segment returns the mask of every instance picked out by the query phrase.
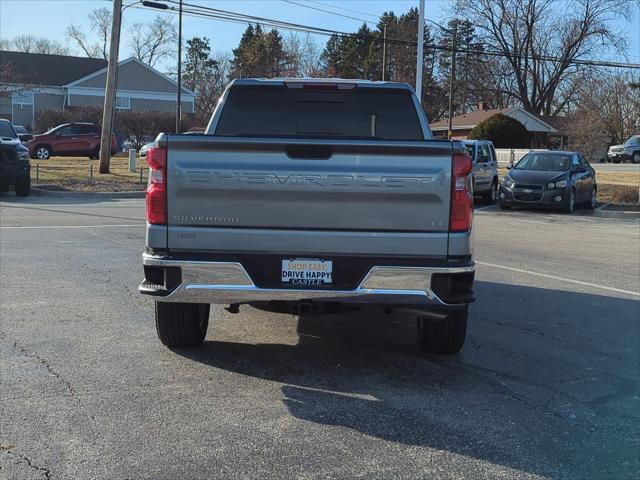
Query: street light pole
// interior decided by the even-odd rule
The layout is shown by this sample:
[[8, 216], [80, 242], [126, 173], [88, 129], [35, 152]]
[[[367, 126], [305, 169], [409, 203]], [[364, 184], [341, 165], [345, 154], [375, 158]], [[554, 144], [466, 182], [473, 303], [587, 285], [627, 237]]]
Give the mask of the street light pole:
[[420, 0], [419, 9], [418, 29], [417, 52], [416, 84], [416, 93], [421, 106], [422, 104], [422, 83], [423, 73], [424, 51], [424, 18], [425, 2], [424, 0]]
[[182, 18], [183, 0], [180, 0], [179, 7], [179, 19], [178, 42], [178, 49], [177, 90], [176, 120], [176, 133], [179, 134], [181, 129], [181, 85], [181, 66], [182, 44]]
[[104, 174], [109, 173], [111, 150], [112, 125], [114, 105], [116, 96], [117, 86], [118, 53], [119, 47], [121, 25], [122, 9], [122, 0], [114, 0], [113, 5], [113, 15], [110, 42], [110, 48], [107, 69], [107, 79], [106, 83], [101, 131], [99, 173]]
[[454, 87], [456, 64], [457, 37], [457, 23], [453, 30], [453, 42], [452, 57], [450, 77], [449, 94], [449, 107], [448, 130], [448, 138], [451, 139], [453, 134], [452, 128], [453, 128], [452, 122], [453, 118], [453, 105]]
[[385, 23], [384, 27], [383, 40], [383, 48], [382, 69], [382, 81], [385, 81], [386, 77], [386, 46], [387, 30], [387, 26]]

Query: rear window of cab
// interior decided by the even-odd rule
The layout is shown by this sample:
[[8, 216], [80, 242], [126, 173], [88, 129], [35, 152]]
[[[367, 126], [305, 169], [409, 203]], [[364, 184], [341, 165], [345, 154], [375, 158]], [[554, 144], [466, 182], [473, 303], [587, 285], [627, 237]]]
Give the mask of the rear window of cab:
[[244, 85], [232, 87], [228, 93], [215, 134], [221, 136], [309, 137], [316, 138], [400, 140], [423, 140], [424, 137], [411, 92], [403, 89], [390, 89], [356, 88], [350, 91], [299, 90], [282, 87], [257, 87]]

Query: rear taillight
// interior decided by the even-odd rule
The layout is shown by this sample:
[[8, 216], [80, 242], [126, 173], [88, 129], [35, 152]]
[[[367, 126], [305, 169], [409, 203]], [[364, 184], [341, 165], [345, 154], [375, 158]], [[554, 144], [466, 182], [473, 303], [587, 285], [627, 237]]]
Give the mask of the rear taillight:
[[149, 166], [149, 177], [146, 195], [146, 217], [149, 224], [166, 225], [167, 221], [166, 198], [166, 149], [159, 147], [152, 147], [148, 149], [146, 159]]
[[466, 155], [456, 153], [453, 157], [451, 194], [451, 205], [449, 230], [452, 232], [464, 232], [471, 229], [473, 217], [473, 197], [471, 175], [473, 169], [473, 165], [470, 157]]

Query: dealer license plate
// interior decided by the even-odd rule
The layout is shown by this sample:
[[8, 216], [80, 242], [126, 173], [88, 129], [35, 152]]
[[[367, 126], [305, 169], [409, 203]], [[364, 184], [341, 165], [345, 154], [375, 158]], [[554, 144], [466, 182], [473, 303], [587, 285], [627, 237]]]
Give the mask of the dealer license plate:
[[332, 261], [316, 259], [283, 259], [282, 263], [281, 282], [295, 285], [320, 285], [332, 283]]

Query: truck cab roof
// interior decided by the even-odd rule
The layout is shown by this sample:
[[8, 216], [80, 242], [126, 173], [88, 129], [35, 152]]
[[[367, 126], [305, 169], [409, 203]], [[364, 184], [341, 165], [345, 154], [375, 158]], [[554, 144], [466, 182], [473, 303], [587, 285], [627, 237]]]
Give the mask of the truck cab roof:
[[377, 88], [407, 90], [413, 92], [413, 87], [405, 82], [373, 81], [369, 80], [357, 79], [327, 78], [306, 78], [283, 77], [270, 79], [262, 78], [250, 78], [236, 79], [231, 82], [230, 86], [238, 85], [239, 86], [247, 85], [256, 86], [261, 85], [266, 86], [270, 85], [277, 86], [289, 86], [293, 88], [301, 88], [319, 86], [327, 86], [336, 85], [338, 89], [351, 89], [343, 87], [362, 88], [362, 87], [371, 88]]

